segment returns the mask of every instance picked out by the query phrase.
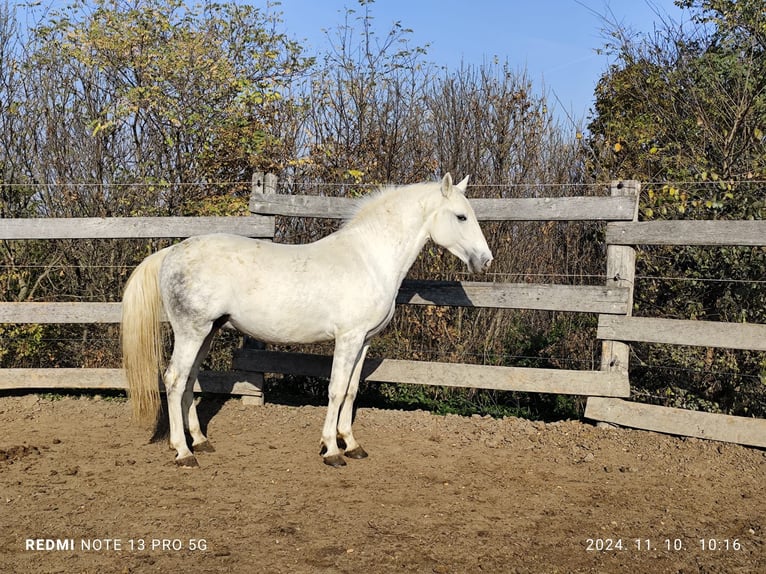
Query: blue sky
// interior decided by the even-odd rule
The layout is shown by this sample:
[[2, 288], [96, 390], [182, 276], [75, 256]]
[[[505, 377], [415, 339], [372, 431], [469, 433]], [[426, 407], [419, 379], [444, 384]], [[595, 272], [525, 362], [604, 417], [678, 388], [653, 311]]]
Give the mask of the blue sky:
[[[595, 85], [609, 64], [608, 56], [595, 54], [604, 44], [604, 16], [635, 32], [651, 32], [661, 17], [681, 23], [689, 18], [671, 0], [378, 0], [369, 5], [379, 34], [385, 34], [396, 20], [412, 30], [413, 45], [428, 45], [428, 59], [453, 71], [462, 63], [478, 65], [498, 57], [502, 63], [507, 60], [512, 70], [526, 70], [538, 93], [547, 92], [550, 106], [563, 121], [568, 115], [577, 120], [584, 119], [592, 105]], [[327, 38], [323, 30], [332, 29], [343, 23], [346, 7], [362, 12], [357, 0], [282, 0], [279, 6], [287, 33], [312, 51], [320, 51], [327, 46]]]

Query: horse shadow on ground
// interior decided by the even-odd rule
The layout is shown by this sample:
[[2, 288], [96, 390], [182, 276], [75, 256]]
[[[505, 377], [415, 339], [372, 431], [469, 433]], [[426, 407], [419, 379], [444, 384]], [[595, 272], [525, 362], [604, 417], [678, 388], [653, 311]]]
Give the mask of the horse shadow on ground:
[[[236, 397], [232, 395], [205, 393], [204, 390], [201, 397], [195, 397], [197, 404], [197, 412], [202, 432], [207, 436], [209, 424], [221, 409], [226, 401]], [[165, 393], [161, 394], [161, 407], [158, 412], [156, 420], [154, 424], [154, 430], [149, 442], [152, 443], [160, 442], [169, 440], [170, 433], [167, 400]], [[191, 444], [189, 437], [187, 431], [187, 441]]]

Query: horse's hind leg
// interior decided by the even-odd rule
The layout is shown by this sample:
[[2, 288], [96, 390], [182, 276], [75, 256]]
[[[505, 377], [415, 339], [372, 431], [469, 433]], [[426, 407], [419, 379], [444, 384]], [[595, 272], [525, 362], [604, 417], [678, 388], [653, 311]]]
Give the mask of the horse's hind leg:
[[188, 447], [184, 430], [185, 422], [188, 422], [189, 405], [184, 405], [184, 397], [189, 379], [205, 339], [205, 335], [195, 337], [187, 334], [182, 335], [178, 334], [181, 329], [174, 329], [176, 338], [171, 359], [164, 376], [164, 380], [167, 396], [171, 447], [177, 451], [176, 462], [179, 466], [197, 466], [197, 462], [193, 454]]
[[187, 414], [185, 421], [186, 427], [192, 438], [192, 447], [195, 452], [212, 452], [215, 450], [207, 437], [202, 432], [196, 409], [196, 404], [193, 394], [193, 389], [196, 379], [190, 379], [190, 382], [182, 400], [182, 406], [183, 412]]
[[218, 329], [215, 325], [207, 336], [198, 353], [194, 364], [189, 376], [182, 400], [182, 411], [184, 414], [184, 423], [185, 427], [189, 432], [192, 438], [192, 447], [195, 452], [212, 452], [214, 449], [207, 438], [202, 431], [197, 413], [196, 404], [194, 400], [193, 389], [194, 385], [197, 381], [198, 376], [202, 363], [208, 354], [214, 337]]

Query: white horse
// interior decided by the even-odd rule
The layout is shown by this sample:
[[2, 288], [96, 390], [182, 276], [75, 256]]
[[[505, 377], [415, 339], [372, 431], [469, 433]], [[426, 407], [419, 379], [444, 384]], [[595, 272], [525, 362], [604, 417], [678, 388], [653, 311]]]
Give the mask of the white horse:
[[[164, 376], [170, 427], [170, 444], [177, 451], [176, 464], [196, 467], [197, 462], [185, 439], [184, 427], [190, 432], [194, 451], [212, 450], [207, 439], [201, 431], [191, 390], [216, 330], [227, 324], [261, 341], [273, 343], [311, 343], [334, 340], [335, 346], [329, 389], [329, 402], [320, 442], [326, 465], [345, 466], [344, 457], [363, 458], [367, 455], [352, 434], [352, 413], [362, 367], [370, 339], [387, 325], [393, 316], [397, 292], [408, 270], [429, 238], [465, 262], [472, 273], [487, 271], [493, 257], [465, 194], [468, 177], [454, 186], [448, 173], [440, 183], [426, 183], [381, 190], [362, 202], [355, 216], [336, 232], [313, 243], [302, 245], [277, 244], [224, 233], [193, 237], [148, 256], [134, 271], [125, 287], [122, 309], [122, 353], [134, 412], [140, 420], [156, 420], [160, 406], [158, 376], [162, 358], [160, 320], [164, 309], [175, 337], [172, 355]], [[339, 447], [338, 438], [345, 444], [343, 453]]]

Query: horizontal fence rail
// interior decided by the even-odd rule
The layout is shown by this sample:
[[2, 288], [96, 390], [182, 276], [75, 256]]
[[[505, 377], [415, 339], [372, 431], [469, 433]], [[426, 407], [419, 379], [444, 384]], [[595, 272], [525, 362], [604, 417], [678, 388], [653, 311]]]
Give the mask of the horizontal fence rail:
[[[636, 199], [631, 197], [619, 196], [617, 197], [572, 197], [550, 198], [493, 199], [473, 198], [469, 200], [479, 220], [492, 221], [608, 221], [631, 220], [635, 211]], [[250, 212], [267, 215], [346, 219], [353, 216], [361, 199], [339, 197], [269, 194], [256, 193], [251, 196], [250, 205]]]
[[121, 323], [121, 303], [77, 302], [0, 302], [0, 323], [19, 324], [77, 324], [100, 323]]
[[[463, 307], [521, 309], [613, 314], [623, 314], [628, 311], [627, 289], [595, 286], [537, 285], [469, 282], [419, 281], [404, 281], [397, 298], [397, 304], [432, 305]], [[79, 302], [0, 302], [0, 323], [32, 324], [41, 323], [119, 323], [121, 319], [121, 303]]]
[[766, 221], [712, 221], [684, 220], [682, 221], [662, 221], [619, 223], [611, 223], [607, 224], [606, 243], [614, 245], [666, 245], [689, 246], [766, 246]]
[[398, 304], [432, 305], [560, 311], [591, 313], [624, 314], [628, 311], [628, 289], [619, 287], [557, 285], [543, 284], [523, 284], [441, 281], [413, 281], [404, 281], [397, 297]]
[[766, 419], [740, 417], [630, 402], [614, 398], [600, 397], [589, 397], [585, 413], [586, 417], [594, 420], [663, 433], [694, 437], [766, 448]]
[[[33, 389], [120, 390], [125, 390], [128, 386], [124, 370], [117, 368], [55, 368], [45, 369], [23, 368], [12, 368], [8, 369], [0, 369], [0, 390], [6, 390], [22, 388]], [[194, 387], [195, 392], [234, 394], [246, 396], [262, 396], [262, 376], [254, 372], [233, 371], [200, 371], [198, 382]]]
[[179, 238], [208, 233], [229, 233], [251, 237], [272, 238], [276, 227], [273, 218], [262, 216], [232, 216], [228, 217], [135, 217], [113, 218], [69, 218], [65, 219], [49, 218], [2, 219], [0, 226], [0, 239], [9, 240], [52, 239], [90, 239], [167, 238]]
[[[625, 374], [614, 372], [547, 369], [385, 359], [368, 358], [363, 366], [362, 379], [372, 382], [383, 382], [405, 384], [413, 384], [498, 390], [562, 394], [628, 397], [630, 393], [628, 379]], [[304, 376], [329, 378], [332, 364], [332, 357], [321, 355], [253, 350], [237, 351], [233, 364], [235, 368], [245, 371], [250, 370]]]
[[723, 348], [746, 350], [766, 351], [766, 325], [749, 323], [734, 323], [637, 317], [623, 317], [603, 315], [599, 317], [597, 338], [625, 341]]

